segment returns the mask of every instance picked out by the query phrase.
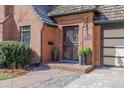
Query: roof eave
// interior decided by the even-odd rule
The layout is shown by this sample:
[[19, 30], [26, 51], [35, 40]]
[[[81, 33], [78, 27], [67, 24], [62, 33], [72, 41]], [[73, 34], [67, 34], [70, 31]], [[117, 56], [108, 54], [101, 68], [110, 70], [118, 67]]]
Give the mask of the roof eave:
[[122, 20], [102, 20], [94, 21], [94, 24], [102, 24], [115, 23], [124, 22], [124, 19], [120, 19]]
[[42, 21], [43, 24], [47, 24], [48, 25], [57, 27], [57, 24], [53, 23], [49, 23]]

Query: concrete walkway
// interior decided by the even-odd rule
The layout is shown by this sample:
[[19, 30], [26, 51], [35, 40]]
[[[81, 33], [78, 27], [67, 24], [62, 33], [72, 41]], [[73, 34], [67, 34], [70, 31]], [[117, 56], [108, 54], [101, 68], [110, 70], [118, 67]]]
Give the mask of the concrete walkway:
[[124, 68], [110, 68], [96, 69], [93, 71], [89, 73], [85, 74], [77, 72], [71, 72], [62, 70], [52, 69], [44, 69], [40, 67], [38, 68], [36, 68], [32, 71], [23, 76], [7, 80], [0, 81], [0, 87], [11, 88], [29, 87], [32, 88], [65, 88], [105, 88], [103, 87], [109, 88], [113, 87], [115, 88], [119, 87], [124, 88]]
[[74, 75], [78, 73], [76, 72], [72, 72], [60, 70], [54, 69], [44, 69], [42, 68], [41, 70], [41, 67], [35, 69], [34, 67], [33, 71], [30, 72], [23, 76], [18, 77], [11, 79], [0, 81], [0, 88], [22, 88], [29, 87], [33, 87], [40, 83], [41, 82], [48, 81], [54, 78], [66, 76], [64, 77], [72, 76], [70, 75], [76, 76]]
[[80, 76], [81, 77], [73, 81], [65, 86], [63, 87], [68, 88], [124, 88], [124, 68], [105, 68], [101, 69], [96, 69], [93, 71], [87, 74], [83, 74]]
[[42, 88], [114, 88], [112, 87], [117, 88], [124, 88], [124, 68], [102, 68], [100, 69], [96, 69], [93, 71], [89, 73], [85, 74], [77, 73], [79, 74], [72, 74], [67, 76], [57, 77], [47, 81], [43, 82], [41, 82], [31, 87]]

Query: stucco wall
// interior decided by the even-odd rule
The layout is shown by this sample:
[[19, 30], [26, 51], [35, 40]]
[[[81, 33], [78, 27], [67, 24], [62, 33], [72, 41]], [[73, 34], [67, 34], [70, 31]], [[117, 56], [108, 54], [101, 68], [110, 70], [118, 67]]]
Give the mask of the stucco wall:
[[32, 9], [32, 7], [27, 5], [25, 6], [26, 5], [21, 5], [19, 6], [14, 6], [14, 14], [13, 27], [13, 31], [11, 33], [11, 40], [20, 40], [20, 26], [25, 26], [30, 25], [31, 27], [31, 38], [30, 45], [34, 52], [35, 53], [33, 53], [35, 57], [33, 57], [32, 62], [33, 63], [38, 63], [40, 62], [41, 54], [41, 34], [42, 24], [38, 18], [37, 16]]
[[0, 21], [3, 19], [5, 15], [4, 10], [4, 5], [0, 5]]
[[20, 26], [25, 26], [30, 25], [31, 27], [31, 40], [30, 45], [33, 50], [33, 54], [32, 61], [31, 63], [35, 63], [40, 62], [41, 54], [41, 34], [42, 24], [38, 18], [33, 11], [31, 7], [32, 6], [22, 5], [24, 6], [20, 5], [22, 6], [10, 6], [4, 7], [4, 9], [3, 8], [1, 5], [0, 8], [1, 10], [7, 10], [3, 12], [3, 11], [0, 11], [1, 17], [2, 15], [1, 19], [3, 17], [2, 14], [4, 13], [7, 15], [5, 16], [10, 15], [11, 15], [11, 17], [5, 21], [2, 25], [3, 25], [4, 35], [4, 40], [13, 40], [18, 41], [22, 40], [20, 38]]
[[0, 24], [0, 42], [3, 41], [3, 24]]
[[4, 6], [2, 5], [0, 5], [0, 41], [3, 41], [3, 24], [1, 23], [3, 20], [5, 15], [4, 12]]

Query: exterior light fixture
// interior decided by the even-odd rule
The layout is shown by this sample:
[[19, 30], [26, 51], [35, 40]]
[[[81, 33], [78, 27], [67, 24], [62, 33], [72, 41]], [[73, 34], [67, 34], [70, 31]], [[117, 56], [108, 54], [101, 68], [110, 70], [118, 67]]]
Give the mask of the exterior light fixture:
[[84, 40], [91, 40], [91, 35], [89, 33], [89, 19], [88, 18], [84, 18], [83, 21], [83, 31], [87, 32], [86, 33], [84, 37]]

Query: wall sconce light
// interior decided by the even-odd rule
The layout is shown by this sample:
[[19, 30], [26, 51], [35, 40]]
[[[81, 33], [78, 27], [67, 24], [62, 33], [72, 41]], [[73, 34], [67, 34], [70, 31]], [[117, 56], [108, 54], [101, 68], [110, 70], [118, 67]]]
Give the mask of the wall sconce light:
[[89, 19], [88, 18], [84, 18], [83, 21], [83, 31], [87, 32], [86, 33], [84, 37], [84, 40], [91, 40], [91, 35], [89, 33], [89, 21], [88, 23]]
[[54, 45], [54, 43], [51, 39], [49, 42], [48, 40], [48, 45]]

